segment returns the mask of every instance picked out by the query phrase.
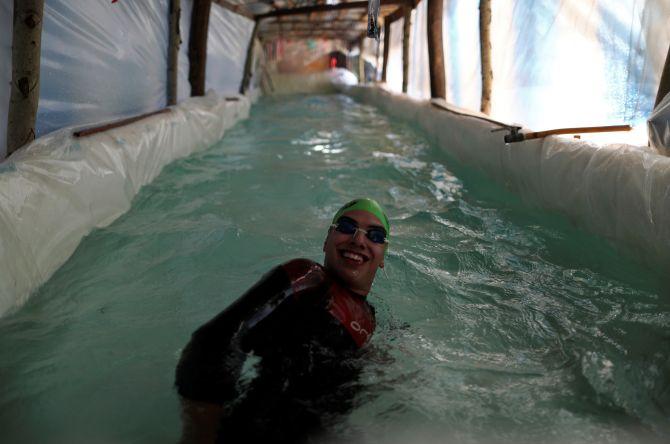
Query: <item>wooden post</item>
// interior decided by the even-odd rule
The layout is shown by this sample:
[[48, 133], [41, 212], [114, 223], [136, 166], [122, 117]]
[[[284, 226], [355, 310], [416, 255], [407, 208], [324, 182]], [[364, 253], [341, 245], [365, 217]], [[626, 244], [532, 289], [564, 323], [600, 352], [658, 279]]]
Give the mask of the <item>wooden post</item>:
[[668, 53], [666, 57], [664, 68], [661, 77], [654, 106], [655, 107], [659, 104], [664, 97], [670, 92], [670, 47]]
[[177, 104], [178, 86], [178, 62], [179, 48], [181, 43], [180, 30], [180, 17], [181, 13], [180, 0], [170, 0], [169, 11], [169, 32], [168, 55], [167, 90], [167, 105], [169, 106]]
[[41, 38], [44, 0], [14, 0], [13, 11], [12, 70], [11, 92], [8, 112], [7, 141], [7, 156], [19, 148], [35, 139], [35, 123], [39, 99], [39, 94]]
[[252, 74], [251, 70], [252, 68], [254, 57], [254, 48], [255, 40], [257, 35], [259, 24], [259, 20], [256, 20], [254, 26], [250, 40], [248, 46], [243, 76], [239, 91], [240, 95], [244, 95], [249, 87], [250, 82]]
[[411, 19], [411, 15], [412, 9], [406, 5], [404, 8], [403, 33], [403, 49], [402, 53], [403, 61], [403, 71], [402, 92], [407, 94], [408, 86], [409, 75], [410, 39]]
[[375, 70], [374, 81], [375, 83], [379, 81], [379, 70], [380, 52], [380, 48], [381, 44], [379, 39], [377, 39], [376, 43]]
[[359, 51], [358, 66], [358, 70], [359, 84], [361, 84], [365, 83], [365, 72], [364, 65], [363, 50], [364, 46], [363, 44], [365, 36], [359, 40]]
[[391, 21], [384, 19], [384, 42], [383, 59], [382, 76], [381, 81], [386, 83], [387, 79], [387, 70], [389, 54], [390, 39], [390, 35]]
[[493, 75], [491, 61], [491, 41], [490, 37], [491, 13], [491, 0], [480, 0], [479, 13], [480, 37], [481, 70], [482, 82], [482, 87], [480, 111], [486, 114], [490, 114], [491, 103], [492, 81]]
[[446, 99], [445, 68], [444, 61], [442, 29], [443, 7], [443, 0], [428, 0], [427, 9], [427, 35], [430, 76], [431, 97]]
[[207, 55], [207, 45], [209, 18], [212, 0], [194, 0], [193, 2], [189, 43], [189, 81], [191, 85], [191, 96], [201, 96], [205, 94], [206, 63]]

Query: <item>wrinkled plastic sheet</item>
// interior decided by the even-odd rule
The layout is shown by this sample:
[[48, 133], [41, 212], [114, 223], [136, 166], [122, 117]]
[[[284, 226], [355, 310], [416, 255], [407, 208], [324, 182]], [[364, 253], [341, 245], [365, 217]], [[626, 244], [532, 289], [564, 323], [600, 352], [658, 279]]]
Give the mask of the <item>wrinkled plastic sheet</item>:
[[661, 154], [666, 156], [670, 156], [670, 93], [668, 93], [655, 108], [648, 121], [648, 133], [651, 146]]
[[[496, 118], [520, 123], [537, 130], [564, 127], [605, 125], [626, 123], [643, 124], [651, 113], [670, 38], [667, 20], [670, 15], [670, 3], [666, 0], [497, 0], [492, 3], [491, 37], [493, 78], [491, 115]], [[481, 82], [479, 30], [479, 2], [468, 0], [444, 0], [443, 19], [443, 42], [448, 102], [472, 110], [480, 110]], [[425, 2], [420, 2], [413, 16], [410, 51], [409, 95], [419, 98], [430, 98], [428, 67], [425, 24]], [[400, 93], [402, 82], [402, 18], [391, 25], [390, 53], [387, 71], [387, 88]]]
[[142, 186], [152, 181], [167, 163], [213, 145], [237, 121], [248, 116], [250, 105], [248, 97], [239, 97], [239, 101], [227, 101], [210, 90], [207, 96], [189, 99], [172, 108], [170, 113], [156, 115], [126, 126], [78, 139], [71, 137], [72, 128], [62, 129], [36, 140], [0, 164], [0, 315], [24, 303], [33, 290], [45, 282], [72, 254], [82, 238], [94, 228], [106, 226], [129, 209], [133, 197]]
[[37, 137], [66, 126], [114, 119], [123, 116], [138, 114], [162, 108], [166, 103], [168, 20], [169, 0], [121, 1], [114, 3], [99, 0], [91, 1], [52, 0], [45, 3], [43, 24], [40, 97], [36, 125]]
[[547, 209], [561, 212], [579, 225], [624, 247], [641, 260], [657, 268], [670, 267], [670, 158], [656, 154], [644, 146], [620, 145], [599, 145], [562, 137], [550, 137], [506, 145], [503, 140], [504, 132], [490, 132], [500, 126], [473, 117], [458, 115], [436, 108], [427, 101], [419, 101], [403, 95], [393, 94], [380, 88], [352, 86], [342, 90], [358, 100], [377, 106], [391, 116], [411, 122], [423, 130], [429, 139], [465, 164], [477, 168], [499, 183], [510, 188], [530, 202]]
[[208, 89], [213, 89], [223, 94], [238, 94], [243, 76], [247, 52], [254, 26], [254, 22], [247, 18], [231, 12], [214, 3], [211, 8], [207, 47], [206, 84]]

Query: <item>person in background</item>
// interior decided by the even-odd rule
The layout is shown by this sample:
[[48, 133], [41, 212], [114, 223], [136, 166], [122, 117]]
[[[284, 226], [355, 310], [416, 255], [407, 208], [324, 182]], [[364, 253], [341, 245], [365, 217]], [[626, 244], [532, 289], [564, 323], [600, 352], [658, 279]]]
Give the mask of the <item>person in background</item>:
[[[238, 299], [211, 320], [196, 330], [183, 352], [176, 371], [176, 387], [181, 399], [183, 427], [181, 442], [253, 442], [298, 443], [317, 439], [336, 418], [351, 409], [356, 392], [355, 382], [360, 369], [360, 351], [370, 339], [375, 329], [375, 312], [366, 299], [378, 269], [383, 268], [389, 233], [389, 221], [382, 207], [374, 200], [365, 198], [350, 201], [335, 214], [323, 245], [324, 266], [307, 259], [295, 259], [274, 268]], [[255, 361], [252, 372], [242, 371], [244, 364]]]

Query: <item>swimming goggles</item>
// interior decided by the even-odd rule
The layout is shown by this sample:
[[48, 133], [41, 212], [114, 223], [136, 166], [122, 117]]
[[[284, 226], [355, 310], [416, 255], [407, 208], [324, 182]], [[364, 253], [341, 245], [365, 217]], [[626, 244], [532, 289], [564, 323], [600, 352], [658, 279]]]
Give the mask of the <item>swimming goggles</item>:
[[373, 227], [366, 230], [358, 227], [358, 225], [352, 219], [345, 217], [341, 217], [338, 221], [330, 226], [335, 229], [335, 230], [343, 234], [355, 236], [358, 231], [362, 232], [371, 242], [378, 244], [383, 244], [388, 243], [385, 231], [380, 227]]

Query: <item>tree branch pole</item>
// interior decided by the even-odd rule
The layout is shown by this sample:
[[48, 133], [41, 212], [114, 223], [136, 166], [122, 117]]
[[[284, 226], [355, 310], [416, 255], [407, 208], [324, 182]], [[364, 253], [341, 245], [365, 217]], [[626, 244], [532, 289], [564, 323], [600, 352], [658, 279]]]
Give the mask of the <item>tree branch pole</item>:
[[403, 69], [402, 92], [407, 94], [408, 87], [409, 75], [410, 39], [411, 19], [411, 15], [412, 9], [408, 6], [404, 6], [403, 37], [403, 45], [402, 49]]
[[359, 51], [358, 66], [358, 70], [359, 84], [361, 84], [365, 83], [365, 74], [363, 53], [364, 45], [364, 38], [359, 39]]
[[41, 39], [44, 0], [14, 0], [13, 11], [12, 62], [12, 75], [10, 101], [8, 111], [7, 134], [7, 156], [19, 148], [35, 139], [35, 123], [39, 100]]
[[391, 21], [385, 18], [384, 23], [384, 39], [383, 58], [381, 79], [382, 83], [387, 81], [387, 70], [389, 55], [390, 39], [390, 35]]
[[428, 51], [430, 75], [431, 98], [441, 98], [446, 99], [445, 68], [444, 61], [442, 29], [443, 9], [443, 0], [428, 0], [427, 9], [427, 23]]
[[654, 107], [656, 107], [661, 101], [670, 91], [670, 49], [669, 47], [665, 62], [664, 69], [663, 69], [655, 102]]
[[480, 111], [486, 114], [490, 114], [491, 103], [492, 83], [493, 74], [491, 60], [491, 45], [490, 30], [492, 13], [491, 12], [491, 0], [480, 0], [479, 11], [480, 41], [481, 70], [482, 82], [482, 87]]
[[194, 0], [193, 3], [189, 43], [189, 81], [191, 85], [191, 96], [201, 96], [205, 94], [206, 65], [207, 53], [207, 45], [209, 18], [212, 4], [212, 0]]
[[177, 104], [178, 86], [178, 58], [181, 41], [180, 30], [180, 19], [181, 11], [180, 0], [170, 0], [169, 9], [169, 32], [168, 55], [167, 88], [167, 105], [169, 106]]
[[248, 45], [243, 77], [240, 87], [239, 92], [242, 96], [245, 94], [249, 87], [250, 82], [252, 74], [251, 72], [254, 59], [254, 46], [256, 37], [258, 32], [259, 24], [260, 20], [255, 20], [254, 26], [250, 40]]

